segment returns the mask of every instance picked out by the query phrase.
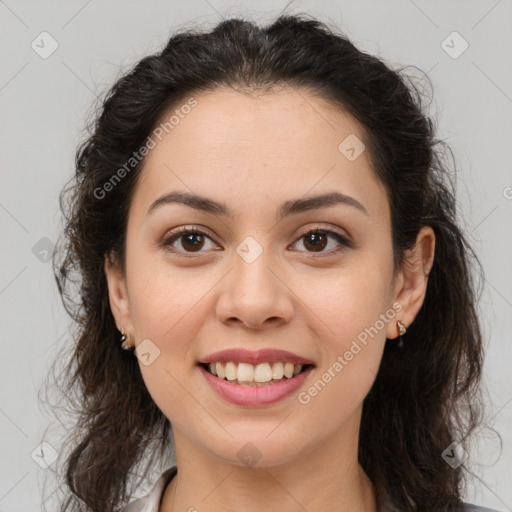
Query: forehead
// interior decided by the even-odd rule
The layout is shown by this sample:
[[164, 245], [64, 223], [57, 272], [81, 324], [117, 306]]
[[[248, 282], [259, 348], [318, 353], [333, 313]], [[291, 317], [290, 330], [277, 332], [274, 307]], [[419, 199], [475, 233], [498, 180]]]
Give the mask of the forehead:
[[354, 197], [364, 204], [371, 215], [381, 215], [387, 207], [384, 189], [372, 170], [368, 151], [364, 150], [355, 160], [351, 160], [338, 148], [345, 139], [360, 144], [365, 138], [362, 128], [354, 119], [340, 108], [303, 89], [285, 88], [280, 91], [256, 95], [225, 89], [203, 92], [193, 96], [197, 103], [193, 108], [180, 110], [186, 99], [161, 118], [166, 121], [175, 113], [173, 125], [157, 139], [155, 147], [146, 156], [134, 199], [134, 207], [147, 210], [150, 202], [163, 193], [178, 190], [191, 192], [224, 201], [238, 211], [245, 205], [255, 207], [274, 202], [280, 204], [288, 199], [335, 190]]

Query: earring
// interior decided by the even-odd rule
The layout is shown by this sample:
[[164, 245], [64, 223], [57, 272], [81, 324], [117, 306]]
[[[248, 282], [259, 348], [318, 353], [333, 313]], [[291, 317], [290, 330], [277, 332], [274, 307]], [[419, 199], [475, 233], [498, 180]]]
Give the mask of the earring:
[[400, 321], [397, 321], [397, 326], [398, 336], [401, 336], [405, 334], [407, 329], [407, 325], [404, 323]]
[[134, 349], [134, 345], [131, 345], [129, 344], [130, 340], [130, 336], [122, 332], [121, 341], [121, 348], [124, 350], [128, 351]]

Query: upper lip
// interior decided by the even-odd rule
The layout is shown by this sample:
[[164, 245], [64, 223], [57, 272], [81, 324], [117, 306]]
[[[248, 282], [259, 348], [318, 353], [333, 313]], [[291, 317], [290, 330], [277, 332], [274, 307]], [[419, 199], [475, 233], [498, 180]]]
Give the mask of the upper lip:
[[243, 362], [253, 364], [280, 362], [287, 362], [295, 364], [315, 364], [310, 360], [302, 357], [296, 354], [287, 351], [270, 348], [262, 349], [256, 351], [240, 348], [228, 349], [213, 353], [205, 357], [198, 362], [203, 363], [226, 362], [232, 361], [238, 363]]

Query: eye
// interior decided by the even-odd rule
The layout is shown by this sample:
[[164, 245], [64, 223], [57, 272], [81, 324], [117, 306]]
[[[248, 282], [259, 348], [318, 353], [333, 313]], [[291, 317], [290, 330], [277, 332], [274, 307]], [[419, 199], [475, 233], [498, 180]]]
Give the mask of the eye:
[[[340, 252], [352, 246], [351, 242], [344, 236], [334, 231], [317, 227], [317, 228], [304, 231], [294, 245], [301, 241], [307, 252], [320, 254], [316, 257], [329, 256]], [[173, 252], [185, 257], [193, 258], [195, 253], [201, 253], [208, 240], [215, 246], [211, 238], [207, 232], [197, 227], [192, 228], [184, 226], [176, 229], [162, 241], [161, 245], [165, 248], [169, 248]], [[334, 239], [338, 244], [338, 248], [334, 243], [334, 249], [324, 250], [329, 244], [329, 238]], [[180, 242], [181, 250], [175, 247], [175, 242]]]
[[[340, 234], [331, 230], [317, 228], [302, 233], [300, 238], [295, 243], [302, 241], [304, 247], [306, 247], [307, 252], [320, 253], [322, 257], [323, 255], [329, 256], [340, 252], [352, 246], [351, 242], [347, 238]], [[333, 239], [338, 243], [338, 247], [325, 251], [324, 250], [329, 244], [329, 238]]]
[[[162, 245], [166, 248], [171, 247], [172, 252], [179, 253], [185, 257], [195, 257], [191, 254], [186, 253], [200, 253], [205, 244], [206, 239], [212, 241], [207, 232], [195, 227], [191, 229], [185, 226], [177, 229], [162, 241]], [[175, 250], [174, 243], [178, 241], [181, 242], [181, 246], [183, 250]]]

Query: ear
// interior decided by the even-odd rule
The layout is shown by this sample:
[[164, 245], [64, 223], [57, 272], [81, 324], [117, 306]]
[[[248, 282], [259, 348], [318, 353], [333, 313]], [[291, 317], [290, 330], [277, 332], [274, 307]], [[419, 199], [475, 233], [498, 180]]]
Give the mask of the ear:
[[[404, 323], [408, 326], [413, 322], [423, 303], [426, 294], [428, 277], [433, 265], [435, 249], [435, 235], [431, 226], [423, 226], [418, 233], [415, 245], [412, 249], [406, 251], [404, 264], [395, 279], [394, 294], [393, 303], [398, 302], [402, 306], [402, 310], [397, 314], [396, 319]], [[387, 323], [387, 338], [392, 339], [398, 337], [396, 321]]]
[[128, 334], [133, 332], [129, 301], [125, 276], [116, 259], [112, 255], [105, 255], [104, 267], [108, 288], [110, 307], [118, 329], [119, 330]]

